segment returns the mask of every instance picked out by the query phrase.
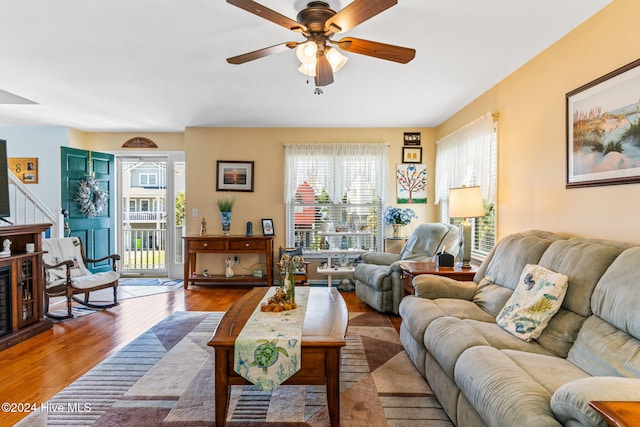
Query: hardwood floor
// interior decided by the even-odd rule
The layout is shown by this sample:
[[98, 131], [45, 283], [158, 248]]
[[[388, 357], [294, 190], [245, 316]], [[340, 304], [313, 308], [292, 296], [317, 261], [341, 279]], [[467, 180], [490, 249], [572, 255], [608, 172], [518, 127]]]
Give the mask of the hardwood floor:
[[[41, 405], [97, 364], [158, 322], [175, 311], [226, 311], [232, 303], [247, 292], [250, 288], [205, 287], [191, 286], [188, 290], [180, 289], [174, 292], [124, 300], [117, 307], [101, 312], [55, 324], [52, 330], [45, 332], [0, 352], [0, 401], [18, 404]], [[343, 296], [350, 312], [375, 311], [358, 299], [354, 292], [344, 292]], [[0, 426], [12, 425], [26, 416], [29, 412], [7, 412], [3, 410], [0, 414]], [[391, 320], [398, 331], [400, 323], [400, 317], [389, 315]]]

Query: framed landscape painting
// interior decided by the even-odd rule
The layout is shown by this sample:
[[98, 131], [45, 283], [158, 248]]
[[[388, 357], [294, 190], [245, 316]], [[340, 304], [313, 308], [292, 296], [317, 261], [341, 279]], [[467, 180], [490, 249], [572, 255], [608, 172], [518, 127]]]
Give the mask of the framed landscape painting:
[[216, 191], [239, 191], [254, 192], [254, 161], [217, 161], [217, 180]]
[[640, 182], [640, 60], [637, 60], [575, 90], [566, 94], [567, 124], [567, 188], [633, 183]]

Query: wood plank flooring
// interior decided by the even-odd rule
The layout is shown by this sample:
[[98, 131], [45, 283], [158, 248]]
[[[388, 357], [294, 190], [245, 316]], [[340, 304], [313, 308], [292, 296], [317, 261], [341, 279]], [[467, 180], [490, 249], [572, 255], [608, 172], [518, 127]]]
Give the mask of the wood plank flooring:
[[[40, 406], [79, 377], [139, 335], [172, 313], [178, 311], [226, 311], [234, 301], [246, 293], [250, 288], [207, 287], [191, 286], [188, 290], [180, 289], [174, 292], [124, 300], [117, 307], [101, 312], [55, 324], [52, 330], [45, 332], [0, 352], [0, 403], [33, 404]], [[358, 299], [354, 292], [342, 293], [350, 312], [363, 312], [374, 310]], [[0, 411], [0, 426], [12, 425], [26, 416], [28, 412], [12, 412]], [[400, 317], [390, 315], [391, 322], [399, 329]]]

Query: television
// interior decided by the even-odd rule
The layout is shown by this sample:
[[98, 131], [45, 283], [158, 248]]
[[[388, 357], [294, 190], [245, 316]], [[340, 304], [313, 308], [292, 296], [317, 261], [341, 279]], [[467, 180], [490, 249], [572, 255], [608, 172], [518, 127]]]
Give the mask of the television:
[[8, 170], [7, 147], [7, 142], [0, 139], [0, 220], [10, 224], [12, 223], [5, 218], [11, 217], [10, 206], [10, 198], [9, 189]]

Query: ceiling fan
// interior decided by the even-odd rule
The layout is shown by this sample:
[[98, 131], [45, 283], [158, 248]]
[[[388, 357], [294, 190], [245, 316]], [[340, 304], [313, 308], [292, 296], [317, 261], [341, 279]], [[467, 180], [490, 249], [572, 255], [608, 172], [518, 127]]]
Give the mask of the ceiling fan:
[[330, 38], [335, 34], [347, 31], [396, 4], [398, 0], [355, 0], [338, 12], [331, 9], [328, 3], [321, 1], [310, 1], [307, 7], [299, 12], [295, 21], [252, 0], [226, 0], [231, 4], [295, 32], [301, 33], [307, 39], [302, 42], [287, 42], [229, 58], [226, 61], [232, 64], [241, 64], [270, 55], [296, 48], [297, 57], [302, 63], [299, 70], [309, 76], [313, 76], [317, 87], [329, 85], [334, 82], [333, 73], [343, 66], [347, 58], [329, 45], [333, 45], [344, 51], [360, 54], [400, 63], [407, 63], [415, 57], [415, 49], [387, 44], [351, 37], [346, 37], [336, 41]]

